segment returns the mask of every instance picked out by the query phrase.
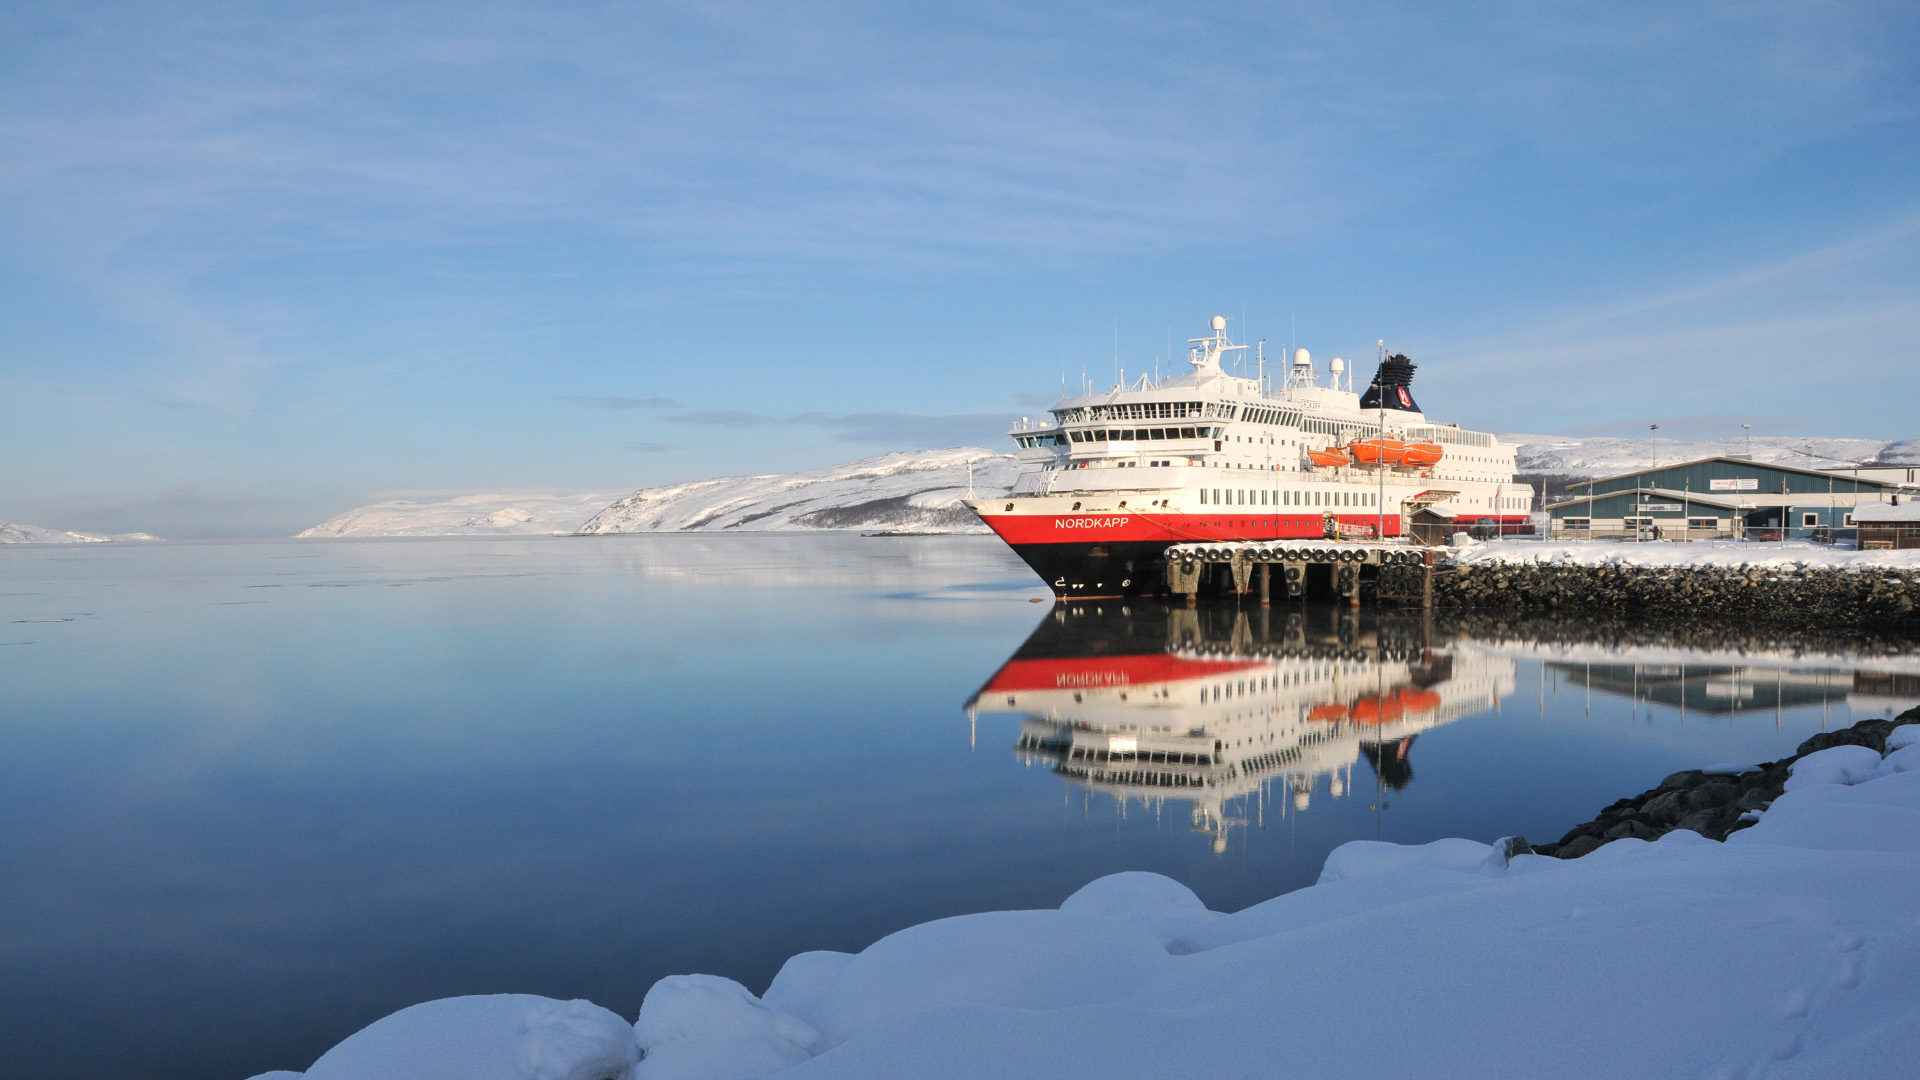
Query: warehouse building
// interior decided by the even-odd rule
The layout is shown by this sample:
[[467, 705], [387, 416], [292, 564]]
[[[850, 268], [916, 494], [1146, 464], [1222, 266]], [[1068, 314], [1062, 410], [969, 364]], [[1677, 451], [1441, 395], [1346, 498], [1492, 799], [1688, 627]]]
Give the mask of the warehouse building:
[[1731, 457], [1716, 457], [1581, 482], [1573, 487], [1578, 495], [1548, 508], [1553, 536], [1571, 538], [1708, 539], [1714, 538], [1848, 540], [1856, 538], [1856, 508], [1910, 503], [1920, 492], [1919, 470], [1906, 467], [1821, 471]]

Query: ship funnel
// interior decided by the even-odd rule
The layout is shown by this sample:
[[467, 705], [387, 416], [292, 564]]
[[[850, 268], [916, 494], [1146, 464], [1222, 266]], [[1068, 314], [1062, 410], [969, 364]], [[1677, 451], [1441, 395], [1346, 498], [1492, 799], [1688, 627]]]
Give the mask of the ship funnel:
[[1212, 329], [1216, 332], [1221, 332], [1225, 330], [1227, 322], [1226, 317], [1217, 315], [1212, 317], [1211, 324]]

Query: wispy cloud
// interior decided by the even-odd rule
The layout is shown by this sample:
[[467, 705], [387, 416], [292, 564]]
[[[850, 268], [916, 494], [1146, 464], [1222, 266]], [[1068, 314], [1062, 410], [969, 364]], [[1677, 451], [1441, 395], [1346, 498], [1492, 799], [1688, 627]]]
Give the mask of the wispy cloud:
[[681, 414], [667, 417], [668, 422], [688, 425], [733, 428], [805, 427], [827, 431], [832, 441], [903, 448], [926, 448], [964, 444], [999, 443], [1012, 418], [1002, 413], [948, 414], [920, 414], [897, 412], [868, 412], [841, 414], [814, 412], [781, 415], [727, 410]]
[[554, 399], [596, 409], [623, 410], [652, 410], [674, 408], [678, 407], [678, 402], [666, 397], [652, 397], [638, 398], [613, 396], [559, 395]]

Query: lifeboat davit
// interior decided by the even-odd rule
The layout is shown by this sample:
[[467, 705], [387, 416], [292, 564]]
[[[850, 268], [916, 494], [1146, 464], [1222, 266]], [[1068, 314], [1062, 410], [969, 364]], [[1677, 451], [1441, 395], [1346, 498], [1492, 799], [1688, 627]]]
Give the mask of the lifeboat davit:
[[1400, 440], [1381, 438], [1354, 441], [1348, 448], [1355, 459], [1364, 464], [1375, 465], [1400, 465], [1410, 445]]
[[1402, 458], [1403, 463], [1410, 466], [1423, 467], [1438, 464], [1444, 455], [1444, 448], [1439, 444], [1426, 442], [1408, 444]]
[[1335, 447], [1323, 450], [1317, 449], [1308, 449], [1307, 454], [1309, 459], [1316, 467], [1339, 467], [1353, 464], [1353, 459], [1344, 448]]

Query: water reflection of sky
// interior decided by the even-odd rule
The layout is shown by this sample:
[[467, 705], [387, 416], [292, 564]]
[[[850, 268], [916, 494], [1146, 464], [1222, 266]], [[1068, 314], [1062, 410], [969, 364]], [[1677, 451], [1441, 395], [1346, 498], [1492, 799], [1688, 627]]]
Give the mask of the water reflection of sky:
[[[1043, 590], [990, 538], [674, 537], [226, 544], [0, 550], [0, 1075], [206, 1078], [302, 1065], [363, 1022], [425, 997], [507, 990], [587, 997], [631, 1015], [654, 978], [704, 970], [762, 986], [786, 955], [806, 948], [857, 948], [900, 926], [963, 911], [1053, 904], [1091, 877], [1129, 867], [1186, 880], [1215, 908], [1236, 908], [1310, 881], [1330, 847], [1353, 837], [1552, 836], [1671, 770], [1708, 761], [1775, 758], [1814, 730], [1888, 708], [1902, 690], [1898, 661], [1709, 655], [1486, 640], [1317, 612], [1297, 622], [1152, 607], [1071, 610], [1024, 602]], [[1067, 703], [987, 707], [1010, 658], [1083, 668], [1159, 677], [1166, 697], [1148, 728], [1207, 731], [1274, 765], [1218, 790], [1195, 822], [1196, 801], [1107, 784], [1027, 741]], [[1110, 696], [1082, 721], [1121, 725], [1142, 702]], [[1294, 712], [1256, 729], [1242, 715], [1263, 693]], [[1286, 731], [1341, 730], [1289, 757]]]

